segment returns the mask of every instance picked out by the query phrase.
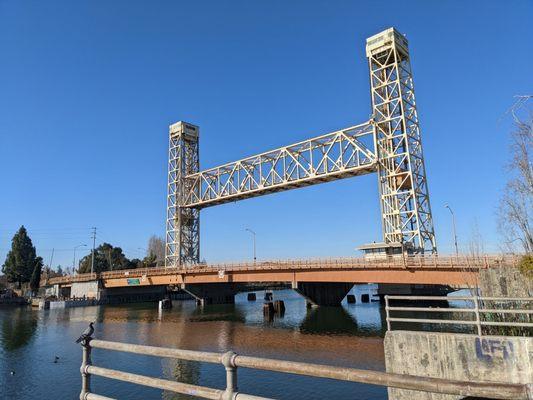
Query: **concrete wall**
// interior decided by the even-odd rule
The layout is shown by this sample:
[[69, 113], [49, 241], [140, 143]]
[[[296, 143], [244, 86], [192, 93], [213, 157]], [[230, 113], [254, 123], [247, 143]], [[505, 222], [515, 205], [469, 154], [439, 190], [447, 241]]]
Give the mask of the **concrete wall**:
[[489, 268], [480, 271], [479, 284], [482, 296], [491, 297], [526, 297], [533, 296], [533, 280], [520, 273], [519, 268]]
[[45, 295], [48, 296], [54, 296], [58, 297], [59, 295], [59, 285], [57, 284], [51, 286], [46, 288]]
[[[478, 336], [474, 335], [407, 331], [390, 331], [386, 333], [384, 344], [386, 367], [387, 372], [409, 374], [428, 377], [435, 377], [469, 381], [490, 381], [508, 383], [532, 383], [533, 375], [533, 337]], [[436, 394], [389, 388], [389, 400], [444, 400], [459, 399], [459, 396]]]
[[85, 297], [88, 298], [92, 298], [99, 299], [99, 285], [98, 281], [91, 281], [87, 282], [73, 282], [72, 284], [70, 296], [72, 297], [81, 298]]
[[97, 300], [67, 300], [65, 301], [50, 301], [47, 308], [44, 304], [43, 308], [39, 307], [41, 309], [47, 309], [45, 308], [54, 309], [58, 309], [78, 307], [93, 306], [100, 304]]

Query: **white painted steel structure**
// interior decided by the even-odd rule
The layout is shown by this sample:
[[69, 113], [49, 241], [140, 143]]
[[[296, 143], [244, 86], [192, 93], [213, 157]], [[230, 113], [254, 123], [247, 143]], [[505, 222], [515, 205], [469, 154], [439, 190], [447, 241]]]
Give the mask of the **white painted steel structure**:
[[191, 189], [191, 180], [188, 176], [197, 173], [199, 169], [199, 127], [183, 122], [179, 122], [170, 126], [169, 139], [168, 193], [167, 200], [167, 209], [165, 259], [165, 266], [175, 266], [183, 264], [196, 264], [199, 260], [199, 246], [200, 212], [198, 208], [184, 207], [186, 195]]
[[422, 148], [407, 39], [393, 28], [391, 28], [367, 39], [366, 51], [369, 64], [374, 127], [383, 228], [383, 238], [385, 243], [401, 243], [410, 244], [416, 252], [432, 251], [437, 252]]
[[407, 42], [395, 29], [391, 28], [367, 39], [366, 51], [370, 70], [372, 108], [372, 118], [364, 123], [203, 171], [199, 167], [199, 127], [185, 122], [179, 122], [170, 126], [168, 195], [167, 207], [166, 267], [197, 264], [199, 260], [199, 213], [202, 208], [295, 188], [374, 172], [378, 173], [384, 244], [400, 243], [416, 253], [436, 252], [436, 247], [414, 92]]

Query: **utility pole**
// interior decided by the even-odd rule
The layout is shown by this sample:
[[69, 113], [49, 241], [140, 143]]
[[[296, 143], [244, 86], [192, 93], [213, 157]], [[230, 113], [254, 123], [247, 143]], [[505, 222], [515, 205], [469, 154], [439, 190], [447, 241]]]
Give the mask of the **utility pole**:
[[253, 235], [253, 258], [254, 264], [256, 261], [256, 233], [250, 229], [248, 228], [244, 229], [249, 232]]
[[87, 246], [86, 244], [81, 244], [79, 245], [74, 247], [73, 256], [73, 272], [75, 271], [76, 257], [76, 249], [80, 247]]
[[93, 245], [92, 249], [91, 268], [91, 274], [95, 273], [94, 272], [94, 267], [95, 253], [95, 249], [96, 231], [97, 227], [93, 227], [92, 230]]
[[54, 254], [54, 248], [52, 248], [50, 260], [49, 264], [49, 268], [52, 269], [52, 265]]
[[113, 270], [113, 266], [111, 256], [110, 249], [107, 249], [106, 254], [107, 252], [107, 257], [109, 265], [111, 271]]
[[449, 205], [447, 204], [445, 204], [445, 208], [447, 208], [450, 212], [452, 217], [453, 233], [454, 239], [454, 243], [456, 255], [457, 256], [459, 255], [458, 246], [456, 229], [455, 216], [453, 211]]

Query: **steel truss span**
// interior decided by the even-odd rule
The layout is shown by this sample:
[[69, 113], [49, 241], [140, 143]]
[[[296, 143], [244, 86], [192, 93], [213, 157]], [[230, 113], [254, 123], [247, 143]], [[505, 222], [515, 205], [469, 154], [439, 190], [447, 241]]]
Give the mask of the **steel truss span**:
[[189, 190], [185, 195], [184, 207], [202, 208], [271, 193], [368, 173], [375, 172], [377, 167], [375, 152], [362, 142], [365, 137], [372, 139], [373, 129], [369, 122], [317, 137], [200, 172], [187, 176]]
[[199, 128], [183, 121], [170, 126], [168, 195], [167, 204], [166, 267], [198, 264], [200, 259], [200, 209], [207, 207], [267, 194], [369, 173], [377, 172], [381, 208], [384, 245], [400, 244], [414, 254], [437, 253], [414, 91], [407, 40], [393, 27], [367, 39], [366, 51], [370, 72], [372, 119], [367, 122], [203, 171], [199, 167]]

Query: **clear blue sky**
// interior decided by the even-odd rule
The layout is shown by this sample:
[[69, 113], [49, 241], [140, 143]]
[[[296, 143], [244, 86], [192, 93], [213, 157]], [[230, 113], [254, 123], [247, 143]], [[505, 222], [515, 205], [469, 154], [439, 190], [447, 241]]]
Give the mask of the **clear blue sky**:
[[[4, 261], [14, 231], [22, 224], [27, 226], [40, 255], [48, 262], [51, 248], [56, 248], [53, 265], [71, 266], [73, 246], [90, 242], [89, 227], [98, 226], [98, 238], [122, 247], [129, 257], [141, 257], [149, 235], [164, 234], [168, 125], [182, 119], [201, 127], [201, 167], [209, 167], [367, 120], [370, 110], [368, 71], [364, 52], [365, 38], [393, 25], [409, 39], [438, 246], [441, 252], [452, 251], [450, 215], [443, 205], [448, 201], [456, 211], [460, 244], [466, 246], [476, 220], [488, 251], [499, 250], [495, 211], [506, 178], [504, 168], [508, 155], [509, 118], [504, 115], [513, 102], [513, 95], [533, 92], [533, 58], [532, 33], [533, 1], [320, 1], [46, 1], [0, 1], [0, 263]], [[381, 238], [376, 176], [369, 175], [205, 209], [202, 213], [202, 257], [209, 261], [240, 260], [251, 257], [251, 239], [246, 227], [257, 231], [258, 258], [340, 256], [356, 255], [355, 246]]]

